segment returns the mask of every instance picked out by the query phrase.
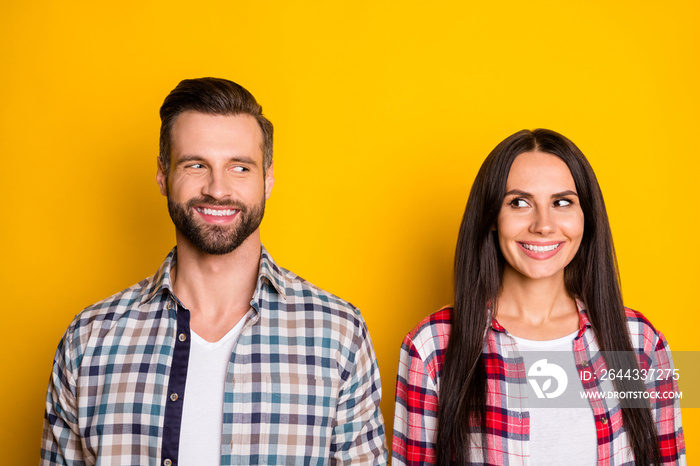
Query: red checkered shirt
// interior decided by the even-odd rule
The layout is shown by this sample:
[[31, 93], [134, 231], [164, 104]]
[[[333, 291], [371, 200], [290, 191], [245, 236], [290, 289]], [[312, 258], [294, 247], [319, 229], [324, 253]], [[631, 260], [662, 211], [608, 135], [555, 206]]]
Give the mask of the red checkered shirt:
[[[437, 425], [438, 397], [442, 367], [450, 333], [450, 308], [446, 307], [424, 319], [403, 341], [398, 369], [393, 444], [393, 466], [436, 464], [435, 446]], [[484, 350], [487, 379], [487, 421], [486, 448], [472, 447], [471, 456], [474, 465], [529, 465], [530, 416], [523, 398], [509, 398], [506, 394], [506, 379], [522, 389], [526, 386], [526, 371], [515, 341], [494, 318], [486, 334]], [[594, 417], [598, 441], [598, 465], [634, 465], [633, 453], [623, 424], [619, 401], [613, 398], [596, 399], [588, 398]], [[686, 459], [679, 400], [651, 400], [653, 415], [656, 422], [663, 465], [686, 465]], [[673, 369], [670, 350], [664, 337], [637, 311], [626, 309], [628, 327], [641, 369], [649, 369], [651, 364], [658, 369]], [[588, 393], [608, 389], [600, 379], [582, 376], [585, 371], [599, 373], [606, 368], [585, 310], [579, 301], [580, 329], [573, 343], [574, 358], [582, 380], [592, 380], [582, 385]], [[679, 391], [673, 377], [666, 380], [647, 382], [647, 391]]]

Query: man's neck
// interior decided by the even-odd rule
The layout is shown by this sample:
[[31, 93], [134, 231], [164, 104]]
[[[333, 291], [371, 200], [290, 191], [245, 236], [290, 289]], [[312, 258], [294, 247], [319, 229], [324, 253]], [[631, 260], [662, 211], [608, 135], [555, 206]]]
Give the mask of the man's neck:
[[177, 237], [178, 250], [175, 268], [172, 272], [173, 278], [173, 292], [191, 313], [190, 324], [192, 330], [207, 341], [219, 341], [248, 312], [257, 281], [261, 249], [259, 231], [255, 231], [240, 246], [230, 253], [222, 255], [214, 255], [206, 254], [196, 248], [178, 232]]

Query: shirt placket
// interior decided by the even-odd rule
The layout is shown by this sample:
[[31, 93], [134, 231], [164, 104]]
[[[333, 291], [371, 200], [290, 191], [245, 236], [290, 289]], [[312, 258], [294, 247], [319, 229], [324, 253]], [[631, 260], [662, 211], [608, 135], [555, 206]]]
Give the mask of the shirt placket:
[[[492, 394], [493, 398], [487, 404], [500, 407], [506, 412], [514, 414], [517, 418], [509, 420], [518, 423], [518, 430], [524, 440], [529, 434], [529, 414], [527, 402], [528, 393], [524, 362], [515, 342], [499, 324], [490, 330], [492, 337], [487, 344], [487, 351], [493, 355], [499, 355], [503, 356], [505, 374], [503, 382], [495, 385], [501, 392]], [[514, 466], [529, 466], [529, 441], [508, 438], [506, 441], [508, 445], [504, 448], [496, 443], [503, 441], [501, 437], [487, 435], [487, 440], [495, 443], [489, 446], [488, 451], [495, 452], [507, 456], [507, 464]], [[505, 458], [488, 458], [494, 461], [506, 460]]]
[[[512, 361], [506, 367], [508, 371], [506, 379], [509, 392], [509, 402], [508, 409], [515, 412], [517, 420], [524, 438], [529, 438], [530, 427], [529, 420], [528, 391], [526, 375], [526, 370], [523, 358], [514, 339], [506, 333], [501, 333], [501, 339], [508, 342], [504, 352], [507, 361]], [[530, 455], [529, 448], [530, 444], [528, 440], [520, 441], [514, 440], [515, 447], [520, 449], [520, 453], [516, 456], [520, 461], [519, 465], [526, 466], [530, 466]], [[511, 456], [509, 459], [509, 464], [515, 464], [516, 457]]]
[[[221, 465], [232, 464], [247, 464], [244, 458], [249, 452], [242, 451], [245, 444], [245, 440], [249, 438], [249, 433], [244, 431], [244, 423], [239, 419], [245, 419], [251, 416], [254, 409], [253, 402], [245, 399], [247, 395], [251, 395], [251, 385], [250, 374], [246, 373], [250, 369], [249, 365], [237, 364], [235, 360], [243, 338], [251, 338], [253, 331], [253, 327], [258, 321], [260, 317], [256, 300], [251, 300], [251, 308], [244, 318], [246, 322], [242, 330], [241, 335], [233, 348], [227, 371], [227, 378], [225, 402], [230, 404], [224, 407], [224, 412], [231, 415], [228, 425], [225, 413], [224, 419], [222, 446], [229, 445], [230, 455], [224, 455], [222, 450]], [[251, 344], [245, 351], [248, 358], [260, 352], [259, 345], [251, 340]], [[230, 457], [230, 463], [226, 460], [226, 456]]]
[[177, 466], [178, 462], [179, 446], [185, 388], [189, 358], [190, 346], [190, 315], [188, 310], [178, 305], [171, 298], [166, 306], [169, 313], [176, 312], [177, 326], [172, 360], [169, 377], [163, 429], [162, 454], [161, 465], [166, 466]]
[[610, 450], [610, 446], [613, 436], [613, 432], [609, 416], [609, 412], [606, 400], [595, 395], [602, 390], [599, 382], [594, 373], [593, 363], [589, 356], [589, 352], [596, 352], [595, 342], [586, 343], [586, 336], [591, 330], [587, 329], [585, 333], [574, 340], [574, 356], [577, 369], [581, 381], [590, 381], [583, 383], [584, 389], [589, 395], [588, 400], [593, 412], [598, 442], [598, 465], [603, 466], [607, 464], [611, 454]]

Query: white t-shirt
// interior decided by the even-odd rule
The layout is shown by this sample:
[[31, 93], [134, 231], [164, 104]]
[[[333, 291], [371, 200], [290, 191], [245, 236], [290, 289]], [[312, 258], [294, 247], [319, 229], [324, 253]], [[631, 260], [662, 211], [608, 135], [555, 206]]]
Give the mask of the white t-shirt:
[[240, 335], [246, 320], [244, 316], [220, 341], [208, 342], [191, 331], [191, 343], [185, 390], [179, 448], [179, 466], [207, 466], [220, 464], [223, 417], [223, 402], [226, 372], [235, 343]]
[[[530, 441], [529, 446], [531, 466], [548, 466], [555, 465], [580, 466], [589, 466], [597, 464], [597, 438], [595, 422], [591, 406], [583, 408], [568, 407], [564, 408], [546, 408], [530, 407]], [[540, 341], [528, 340], [512, 335], [525, 359], [527, 370], [529, 366], [527, 352], [533, 351], [542, 352], [562, 352], [557, 358], [557, 362], [567, 364], [575, 369], [575, 362], [572, 343], [579, 331], [555, 340]], [[579, 384], [583, 390], [580, 380], [577, 378], [568, 382]]]

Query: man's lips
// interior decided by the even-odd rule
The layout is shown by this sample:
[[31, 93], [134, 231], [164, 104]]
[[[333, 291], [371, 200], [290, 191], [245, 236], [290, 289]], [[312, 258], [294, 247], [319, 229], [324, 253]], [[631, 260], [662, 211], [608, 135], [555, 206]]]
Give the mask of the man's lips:
[[197, 211], [206, 215], [221, 216], [221, 217], [226, 216], [231, 216], [238, 212], [238, 209], [226, 209], [218, 208], [198, 207], [194, 207]]
[[232, 222], [240, 211], [241, 210], [228, 207], [197, 206], [196, 206], [194, 206], [194, 209], [203, 220], [208, 223], [219, 224], [226, 224]]

